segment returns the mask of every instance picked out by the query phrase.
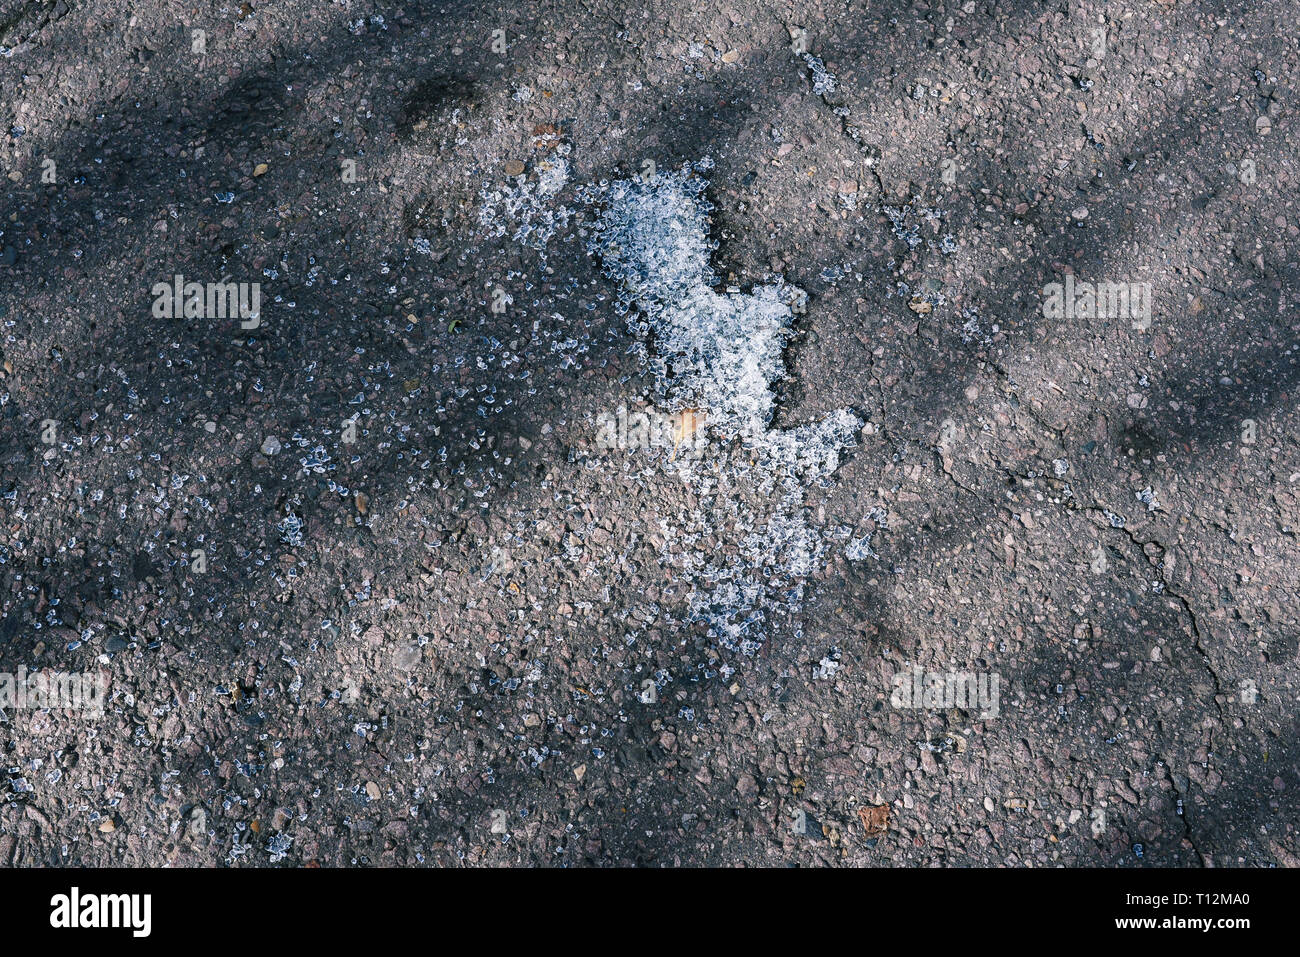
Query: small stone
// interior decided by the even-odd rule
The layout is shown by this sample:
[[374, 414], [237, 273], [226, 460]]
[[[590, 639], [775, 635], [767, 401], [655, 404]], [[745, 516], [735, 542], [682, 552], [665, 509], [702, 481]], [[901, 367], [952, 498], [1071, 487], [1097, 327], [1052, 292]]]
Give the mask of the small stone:
[[265, 175], [269, 170], [269, 165], [266, 163], [258, 163], [254, 169], [253, 173], [254, 177], [259, 177]]
[[525, 168], [523, 162], [516, 160], [507, 160], [504, 167], [507, 176], [518, 176], [523, 174]]
[[276, 436], [272, 435], [265, 438], [260, 448], [261, 452], [268, 457], [278, 454], [281, 450], [282, 446], [280, 441]]
[[736, 791], [743, 799], [750, 800], [756, 796], [758, 792], [758, 786], [756, 781], [749, 773], [740, 775], [736, 787]]
[[407, 671], [415, 669], [422, 662], [423, 654], [421, 648], [417, 645], [412, 643], [404, 646], [397, 651], [394, 656], [394, 663], [400, 670]]
[[379, 799], [381, 795], [381, 791], [378, 785], [373, 780], [365, 783], [365, 791], [369, 799], [373, 801]]
[[1082, 221], [1087, 218], [1089, 214], [1089, 212], [1086, 206], [1080, 206], [1071, 211], [1071, 216], [1076, 220]]

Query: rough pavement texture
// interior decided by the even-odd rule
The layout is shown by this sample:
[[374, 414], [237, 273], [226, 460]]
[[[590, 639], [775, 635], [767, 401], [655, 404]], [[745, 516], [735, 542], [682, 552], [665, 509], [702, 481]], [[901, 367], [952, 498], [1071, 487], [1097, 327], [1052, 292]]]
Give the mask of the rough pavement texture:
[[[0, 716], [0, 864], [1064, 865], [1289, 866], [1300, 860], [1297, 758], [1300, 295], [1297, 2], [929, 3], [545, 0], [521, 3], [0, 1], [0, 669], [106, 674], [105, 713], [7, 707]], [[769, 437], [851, 413], [863, 427], [817, 476], [765, 463], [763, 444], [717, 435], [683, 455], [685, 397], [655, 380], [656, 338], [597, 237], [613, 189], [649, 189], [678, 177], [704, 187], [715, 284], [691, 287], [739, 303], [765, 284], [792, 288]], [[259, 315], [156, 317], [154, 284], [260, 282]], [[1046, 286], [1066, 280], [1150, 288], [1149, 318], [1111, 309], [1045, 310]], [[919, 670], [996, 680], [997, 704], [900, 698], [894, 677]], [[598, 423], [648, 406], [680, 425], [674, 443], [609, 449]]]

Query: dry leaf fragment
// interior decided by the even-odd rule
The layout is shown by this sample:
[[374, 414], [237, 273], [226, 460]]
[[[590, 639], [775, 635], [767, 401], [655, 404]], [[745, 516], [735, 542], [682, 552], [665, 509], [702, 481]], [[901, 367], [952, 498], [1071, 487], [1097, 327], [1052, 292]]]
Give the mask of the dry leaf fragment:
[[878, 836], [884, 834], [888, 831], [889, 815], [889, 804], [877, 806], [863, 806], [858, 809], [858, 814], [868, 837]]

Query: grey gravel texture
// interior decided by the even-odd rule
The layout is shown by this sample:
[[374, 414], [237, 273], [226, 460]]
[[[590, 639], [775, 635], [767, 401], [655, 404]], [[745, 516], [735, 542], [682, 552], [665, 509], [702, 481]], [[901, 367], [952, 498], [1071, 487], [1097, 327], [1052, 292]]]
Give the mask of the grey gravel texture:
[[[0, 707], [0, 865], [423, 865], [1294, 866], [1300, 859], [1297, 757], [1300, 302], [1297, 2], [795, 3], [743, 0], [194, 3], [0, 0], [0, 669], [103, 675], [104, 711]], [[257, 314], [158, 316], [156, 285], [257, 282]], [[1130, 308], [1053, 308], [1049, 286], [1122, 283]], [[973, 677], [982, 701], [899, 697], [916, 672]], [[666, 426], [665, 442], [606, 441], [601, 427], [639, 413]], [[671, 274], [670, 244], [707, 257], [707, 268]], [[618, 195], [661, 212], [618, 221]]]

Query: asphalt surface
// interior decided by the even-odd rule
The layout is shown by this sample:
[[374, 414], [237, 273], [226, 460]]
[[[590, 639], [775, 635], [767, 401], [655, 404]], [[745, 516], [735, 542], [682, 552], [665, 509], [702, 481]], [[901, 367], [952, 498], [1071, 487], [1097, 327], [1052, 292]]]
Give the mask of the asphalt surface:
[[[1297, 763], [1300, 277], [1296, 100], [1300, 3], [823, 3], [819, 2], [230, 3], [0, 0], [0, 676], [44, 670], [104, 680], [103, 710], [0, 706], [0, 865], [1295, 866], [1300, 859]], [[187, 284], [244, 283], [258, 305], [242, 315], [184, 292]]]

